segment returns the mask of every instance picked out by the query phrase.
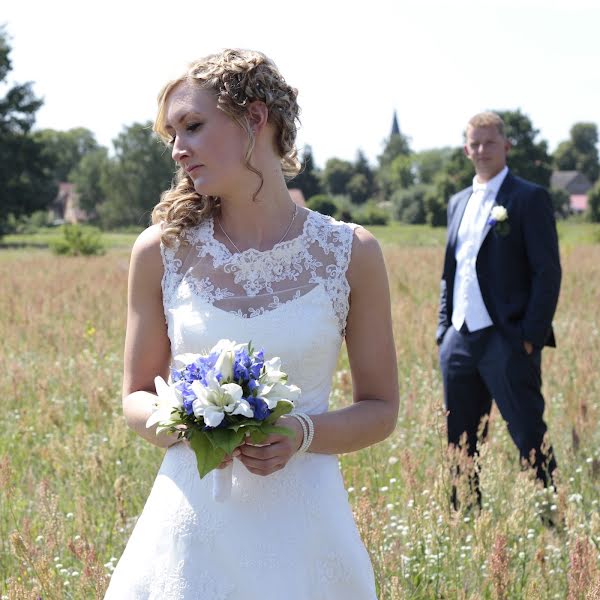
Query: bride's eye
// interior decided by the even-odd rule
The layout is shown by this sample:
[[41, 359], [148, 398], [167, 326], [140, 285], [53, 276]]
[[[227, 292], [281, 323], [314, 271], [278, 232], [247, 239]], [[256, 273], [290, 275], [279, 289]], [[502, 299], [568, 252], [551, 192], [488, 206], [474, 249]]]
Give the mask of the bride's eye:
[[198, 129], [202, 126], [202, 123], [190, 123], [186, 128], [187, 131], [192, 132], [196, 131]]
[[176, 137], [174, 136], [172, 136], [167, 142], [167, 143], [169, 146], [173, 146], [175, 142]]

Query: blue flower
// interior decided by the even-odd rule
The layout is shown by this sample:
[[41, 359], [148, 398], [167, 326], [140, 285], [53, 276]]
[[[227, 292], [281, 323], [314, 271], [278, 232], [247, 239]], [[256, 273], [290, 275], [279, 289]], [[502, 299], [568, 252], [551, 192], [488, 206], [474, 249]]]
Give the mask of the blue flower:
[[267, 418], [271, 412], [268, 407], [266, 402], [262, 398], [258, 397], [251, 397], [246, 399], [253, 409], [254, 413], [254, 418], [259, 421], [261, 421]]
[[252, 375], [255, 379], [258, 379], [261, 371], [264, 365], [264, 354], [263, 350], [253, 354], [253, 361], [250, 368]]
[[187, 414], [189, 415], [193, 414], [193, 410], [192, 406], [193, 402], [196, 398], [196, 396], [191, 387], [190, 383], [185, 381], [181, 381], [176, 384], [176, 389], [181, 393], [183, 407]]
[[248, 368], [243, 363], [236, 360], [233, 366], [233, 379], [242, 385], [249, 379], [249, 375]]

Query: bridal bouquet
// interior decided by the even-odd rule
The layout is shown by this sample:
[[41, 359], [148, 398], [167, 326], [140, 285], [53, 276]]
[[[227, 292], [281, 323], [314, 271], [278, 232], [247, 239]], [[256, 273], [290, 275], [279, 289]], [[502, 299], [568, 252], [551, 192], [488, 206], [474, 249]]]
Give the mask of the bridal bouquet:
[[155, 378], [157, 397], [153, 411], [146, 423], [147, 428], [157, 424], [157, 433], [168, 431], [188, 440], [196, 455], [199, 474], [202, 478], [213, 469], [213, 497], [221, 502], [230, 495], [232, 472], [231, 465], [225, 469], [215, 469], [248, 436], [254, 444], [261, 444], [269, 434], [294, 435], [290, 429], [274, 425], [278, 418], [291, 411], [301, 391], [297, 386], [287, 384], [287, 374], [281, 371], [281, 361], [278, 356], [265, 361], [263, 351], [255, 351], [251, 344], [240, 344], [223, 338], [206, 354], [184, 354], [175, 356], [169, 385], [160, 377]]

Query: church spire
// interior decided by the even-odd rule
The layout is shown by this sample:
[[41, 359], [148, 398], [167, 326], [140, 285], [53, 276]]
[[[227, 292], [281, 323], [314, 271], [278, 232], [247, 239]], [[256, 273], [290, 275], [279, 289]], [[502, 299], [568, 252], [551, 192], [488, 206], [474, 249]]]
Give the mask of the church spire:
[[394, 110], [393, 117], [392, 127], [390, 137], [392, 137], [396, 135], [400, 135], [400, 130], [397, 118], [397, 115], [396, 110]]

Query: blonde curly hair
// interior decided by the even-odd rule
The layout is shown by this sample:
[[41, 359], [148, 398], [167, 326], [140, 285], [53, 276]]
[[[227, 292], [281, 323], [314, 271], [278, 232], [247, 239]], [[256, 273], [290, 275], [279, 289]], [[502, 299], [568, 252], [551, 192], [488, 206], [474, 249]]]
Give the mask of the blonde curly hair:
[[[275, 142], [284, 176], [289, 179], [295, 176], [300, 169], [295, 142], [299, 117], [299, 108], [296, 100], [297, 90], [288, 85], [273, 62], [261, 52], [248, 50], [227, 49], [219, 53], [213, 54], [192, 63], [181, 77], [167, 83], [160, 92], [158, 99], [158, 111], [153, 130], [169, 145], [173, 139], [166, 130], [166, 106], [169, 95], [176, 86], [183, 82], [191, 82], [214, 93], [218, 107], [244, 129], [249, 139], [244, 158], [245, 167], [259, 176], [260, 184], [254, 195], [256, 197], [263, 185], [263, 175], [249, 163], [255, 144], [255, 138], [246, 115], [249, 103], [258, 100], [264, 102], [268, 110], [268, 121], [275, 126]], [[152, 213], [152, 223], [163, 223], [162, 238], [163, 244], [170, 245], [182, 236], [185, 228], [197, 225], [204, 219], [219, 212], [220, 202], [219, 197], [202, 195], [196, 192], [192, 180], [181, 166], [177, 172], [171, 188], [163, 193]]]

